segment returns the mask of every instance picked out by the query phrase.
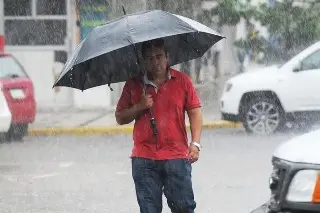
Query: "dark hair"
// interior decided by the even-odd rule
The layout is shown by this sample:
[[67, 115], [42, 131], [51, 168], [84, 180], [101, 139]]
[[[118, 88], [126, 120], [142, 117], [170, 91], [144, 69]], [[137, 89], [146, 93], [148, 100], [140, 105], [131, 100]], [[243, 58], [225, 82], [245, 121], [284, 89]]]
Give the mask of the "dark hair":
[[155, 47], [158, 48], [163, 48], [166, 56], [167, 56], [167, 49], [165, 45], [164, 39], [158, 38], [160, 39], [157, 39], [146, 41], [142, 43], [141, 51], [143, 58], [145, 55], [145, 53], [147, 49]]

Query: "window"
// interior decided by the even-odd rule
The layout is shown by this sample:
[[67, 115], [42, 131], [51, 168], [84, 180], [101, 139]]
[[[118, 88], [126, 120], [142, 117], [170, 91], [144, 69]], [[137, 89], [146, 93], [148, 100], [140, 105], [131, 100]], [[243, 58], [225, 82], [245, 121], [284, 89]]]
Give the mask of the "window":
[[5, 27], [6, 43], [9, 45], [64, 45], [66, 36], [66, 20], [5, 20]]
[[307, 58], [302, 61], [301, 66], [302, 70], [309, 70], [316, 69], [320, 69], [320, 50], [319, 50], [314, 53], [313, 53], [307, 57]]
[[27, 77], [26, 73], [24, 71], [20, 65], [13, 57], [9, 56], [3, 56], [1, 57], [0, 58], [0, 78], [4, 78], [21, 77]]
[[4, 0], [4, 15], [7, 16], [31, 16], [32, 14], [32, 8], [31, 4], [32, 0]]
[[36, 14], [39, 15], [66, 15], [66, 0], [36, 0]]
[[65, 63], [66, 63], [68, 56], [66, 51], [55, 51], [54, 53], [54, 57], [56, 62], [60, 62], [64, 64]]

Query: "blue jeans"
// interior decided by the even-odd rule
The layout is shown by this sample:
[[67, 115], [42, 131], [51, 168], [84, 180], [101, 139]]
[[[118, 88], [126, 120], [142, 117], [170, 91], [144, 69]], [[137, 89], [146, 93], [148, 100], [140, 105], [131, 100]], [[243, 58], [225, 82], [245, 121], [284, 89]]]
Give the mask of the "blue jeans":
[[194, 213], [194, 209], [196, 208], [196, 202], [194, 201], [194, 197], [191, 178], [191, 165], [187, 159], [159, 160], [156, 161], [143, 158], [133, 158], [132, 159], [132, 174], [135, 185], [137, 200], [140, 207], [140, 213], [162, 213], [162, 197], [163, 191], [167, 201], [168, 205], [172, 213]]

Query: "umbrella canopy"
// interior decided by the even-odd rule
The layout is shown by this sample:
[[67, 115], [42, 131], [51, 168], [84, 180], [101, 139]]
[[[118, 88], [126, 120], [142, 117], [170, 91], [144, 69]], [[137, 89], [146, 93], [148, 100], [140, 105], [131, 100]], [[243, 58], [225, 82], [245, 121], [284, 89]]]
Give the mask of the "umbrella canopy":
[[105, 24], [94, 28], [87, 38], [82, 41], [75, 50], [65, 65], [59, 77], [54, 86], [65, 86], [83, 90], [102, 85], [121, 82], [125, 81], [141, 72], [141, 67], [137, 60], [141, 58], [141, 46], [142, 42], [159, 38], [163, 38], [169, 54], [169, 65], [171, 66], [203, 56], [207, 50], [224, 37], [212, 29], [200, 23], [188, 18], [178, 15], [159, 10], [154, 10], [127, 15], [109, 22]]

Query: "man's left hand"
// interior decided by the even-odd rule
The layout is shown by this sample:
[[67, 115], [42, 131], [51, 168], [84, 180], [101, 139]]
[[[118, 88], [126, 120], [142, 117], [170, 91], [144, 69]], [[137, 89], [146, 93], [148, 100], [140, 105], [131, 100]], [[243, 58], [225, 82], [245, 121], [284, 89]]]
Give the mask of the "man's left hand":
[[189, 162], [192, 163], [196, 162], [199, 158], [199, 151], [198, 147], [192, 144], [189, 146], [189, 154], [188, 159], [189, 157]]

